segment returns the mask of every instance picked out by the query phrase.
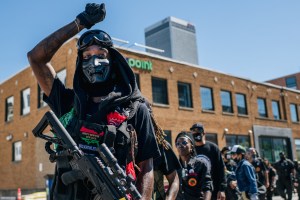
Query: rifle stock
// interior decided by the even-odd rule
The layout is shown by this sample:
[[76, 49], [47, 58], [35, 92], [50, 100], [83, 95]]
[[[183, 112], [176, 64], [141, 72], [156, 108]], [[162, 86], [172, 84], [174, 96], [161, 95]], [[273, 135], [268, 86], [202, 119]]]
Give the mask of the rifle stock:
[[[79, 170], [83, 175], [85, 180], [92, 184], [93, 189], [105, 200], [114, 199], [129, 199], [128, 194], [130, 194], [133, 199], [140, 199], [141, 195], [140, 194], [133, 183], [133, 179], [131, 176], [127, 176], [123, 169], [118, 165], [117, 160], [106, 145], [107, 144], [103, 143], [98, 147], [98, 152], [101, 157], [97, 157], [90, 155], [85, 155], [79, 148], [73, 139], [67, 131], [53, 112], [54, 111], [48, 111], [37, 125], [32, 131], [35, 137], [38, 137], [61, 146], [66, 150], [73, 159], [69, 163], [73, 170]], [[43, 133], [48, 126], [52, 128], [55, 133], [55, 138], [44, 134]], [[57, 156], [60, 152], [56, 152]]]

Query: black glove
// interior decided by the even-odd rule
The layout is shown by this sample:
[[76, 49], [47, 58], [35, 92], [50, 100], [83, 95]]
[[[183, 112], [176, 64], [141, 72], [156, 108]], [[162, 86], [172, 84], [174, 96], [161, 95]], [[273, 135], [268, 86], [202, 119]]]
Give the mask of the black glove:
[[77, 17], [80, 21], [80, 24], [89, 29], [95, 24], [99, 22], [103, 21], [106, 15], [105, 5], [103, 2], [100, 6], [100, 4], [92, 3], [88, 3], [87, 5], [86, 3], [85, 11], [84, 11], [78, 15], [77, 15], [76, 19]]

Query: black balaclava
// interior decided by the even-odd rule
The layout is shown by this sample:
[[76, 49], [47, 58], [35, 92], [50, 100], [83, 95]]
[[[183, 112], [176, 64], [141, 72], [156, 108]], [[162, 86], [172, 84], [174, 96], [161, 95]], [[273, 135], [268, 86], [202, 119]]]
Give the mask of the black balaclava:
[[[104, 32], [100, 30], [90, 30], [83, 34], [78, 41], [78, 55], [76, 63], [76, 68], [73, 81], [73, 86], [75, 94], [75, 99], [74, 104], [75, 110], [78, 114], [80, 119], [84, 119], [86, 116], [86, 108], [88, 101], [88, 97], [95, 96], [95, 97], [104, 96], [108, 95], [103, 102], [99, 105], [97, 115], [96, 115], [90, 119], [94, 120], [103, 119], [104, 115], [109, 111], [115, 107], [124, 104], [131, 104], [139, 99], [143, 99], [137, 85], [134, 73], [128, 64], [125, 58], [121, 55], [119, 51], [113, 47], [111, 41], [106, 40], [110, 36], [99, 38], [104, 40], [102, 42], [92, 35]], [[82, 68], [83, 60], [82, 53], [85, 48], [91, 45], [95, 45], [95, 44], [108, 50], [110, 55], [109, 64], [110, 68], [109, 75], [107, 80], [101, 83], [90, 83], [85, 76]], [[136, 112], [130, 112], [131, 117]], [[103, 62], [104, 65], [108, 63], [107, 62]], [[89, 39], [85, 41], [85, 37]], [[84, 46], [80, 45], [81, 44], [85, 44]]]

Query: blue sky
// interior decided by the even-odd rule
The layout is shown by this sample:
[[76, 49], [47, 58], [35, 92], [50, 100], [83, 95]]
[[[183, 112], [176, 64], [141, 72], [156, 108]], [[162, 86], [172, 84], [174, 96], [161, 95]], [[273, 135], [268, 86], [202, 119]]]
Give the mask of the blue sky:
[[[199, 65], [214, 70], [257, 81], [263, 81], [285, 75], [300, 72], [300, 0], [188, 0], [184, 1], [174, 0], [128, 0], [124, 1], [106, 0], [97, 2], [106, 4], [107, 14], [105, 21], [95, 26], [95, 28], [106, 30], [112, 37], [128, 40], [130, 44], [137, 43], [144, 44], [144, 29], [149, 26], [169, 16], [173, 16], [190, 22], [196, 26], [197, 42], [199, 58]], [[42, 39], [57, 29], [75, 19], [76, 15], [83, 11], [86, 4], [92, 1], [82, 0], [29, 0], [25, 1], [7, 0], [1, 0], [0, 9], [1, 28], [0, 33], [0, 83], [6, 80], [29, 65], [25, 54]]]

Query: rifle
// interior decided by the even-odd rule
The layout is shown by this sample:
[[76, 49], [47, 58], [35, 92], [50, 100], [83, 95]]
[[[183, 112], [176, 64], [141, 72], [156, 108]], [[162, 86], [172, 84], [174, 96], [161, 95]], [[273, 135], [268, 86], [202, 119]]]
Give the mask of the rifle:
[[[104, 142], [96, 149], [101, 157], [96, 157], [91, 155], [87, 155], [82, 152], [70, 135], [53, 112], [48, 110], [37, 125], [32, 131], [35, 137], [38, 137], [47, 141], [46, 146], [46, 150], [50, 155], [50, 162], [54, 160], [63, 153], [59, 152], [56, 152], [49, 148], [52, 143], [60, 146], [67, 151], [62, 154], [69, 156], [73, 159], [69, 162], [73, 170], [77, 170], [83, 176], [83, 180], [87, 180], [87, 183], [92, 186], [92, 191], [96, 193], [106, 200], [129, 199], [128, 194], [129, 194], [135, 199], [139, 199], [142, 197], [133, 183], [133, 178], [131, 175], [127, 175], [122, 168], [118, 165], [117, 160]], [[43, 134], [44, 131], [49, 125], [56, 135], [53, 137]], [[67, 177], [62, 177], [68, 182], [71, 177], [65, 176]], [[48, 151], [52, 151], [51, 155]], [[77, 180], [75, 179], [71, 181]]]

